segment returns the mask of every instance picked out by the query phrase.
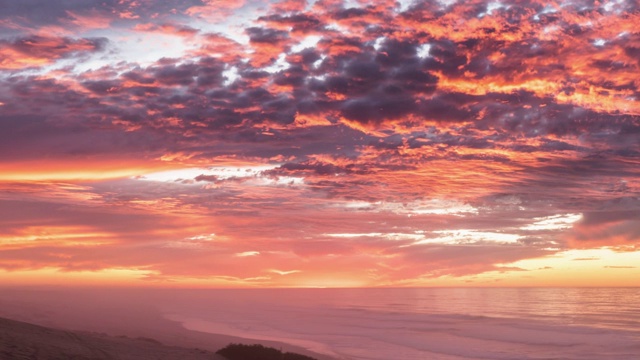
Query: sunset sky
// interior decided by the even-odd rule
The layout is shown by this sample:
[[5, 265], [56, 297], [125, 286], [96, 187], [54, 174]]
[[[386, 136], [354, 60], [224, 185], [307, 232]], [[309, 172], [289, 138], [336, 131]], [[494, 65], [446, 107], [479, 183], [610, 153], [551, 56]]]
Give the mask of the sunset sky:
[[591, 1], [442, 1], [290, 0], [269, 2], [249, 0], [85, 0], [0, 0], [0, 285], [113, 285], [191, 287], [528, 286], [638, 286], [640, 277], [640, 7], [635, 0]]

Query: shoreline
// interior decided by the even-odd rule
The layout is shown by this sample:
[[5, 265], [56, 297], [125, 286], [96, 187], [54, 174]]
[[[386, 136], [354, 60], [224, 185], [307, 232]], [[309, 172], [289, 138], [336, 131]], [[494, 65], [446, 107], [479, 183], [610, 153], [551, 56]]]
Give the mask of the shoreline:
[[185, 331], [192, 333], [203, 334], [197, 337], [209, 336], [218, 340], [224, 339], [228, 342], [248, 344], [260, 344], [265, 346], [274, 347], [289, 352], [294, 352], [313, 357], [319, 360], [343, 360], [344, 358], [334, 352], [327, 346], [319, 342], [275, 336], [269, 336], [247, 333], [232, 329], [225, 324], [212, 322], [194, 318], [190, 318], [174, 314], [165, 314], [162, 318], [174, 323]]
[[[53, 296], [59, 292], [27, 291], [15, 292], [10, 296], [0, 294], [0, 318], [2, 318], [65, 331], [75, 331], [115, 337], [142, 338], [154, 339], [166, 345], [208, 350], [214, 352], [232, 343], [251, 344], [258, 344], [310, 356], [320, 360], [343, 360], [338, 357], [320, 353], [292, 343], [283, 338], [278, 340], [257, 339], [250, 337], [237, 336], [223, 332], [199, 331], [205, 329], [187, 329], [181, 321], [168, 319], [165, 311], [161, 310], [161, 306], [147, 306], [154, 302], [149, 295], [139, 296], [124, 293], [116, 297], [106, 295], [110, 292], [79, 292], [72, 296]], [[42, 302], [43, 294], [47, 294], [47, 303]]]
[[141, 328], [130, 328], [125, 331], [121, 331], [108, 327], [101, 329], [97, 326], [87, 327], [69, 327], [49, 321], [40, 321], [28, 320], [21, 316], [8, 316], [4, 313], [0, 318], [0, 322], [18, 322], [30, 327], [48, 329], [59, 332], [72, 333], [82, 336], [91, 336], [98, 339], [107, 337], [114, 340], [131, 341], [139, 341], [157, 343], [163, 346], [179, 348], [190, 351], [204, 350], [214, 353], [230, 344], [243, 344], [247, 345], [258, 344], [268, 347], [275, 348], [282, 351], [296, 353], [309, 356], [321, 360], [346, 360], [346, 359], [317, 352], [296, 344], [289, 342], [284, 339], [274, 340], [239, 336], [228, 334], [187, 328], [179, 320], [172, 320], [161, 316], [157, 317], [154, 325], [155, 331]]

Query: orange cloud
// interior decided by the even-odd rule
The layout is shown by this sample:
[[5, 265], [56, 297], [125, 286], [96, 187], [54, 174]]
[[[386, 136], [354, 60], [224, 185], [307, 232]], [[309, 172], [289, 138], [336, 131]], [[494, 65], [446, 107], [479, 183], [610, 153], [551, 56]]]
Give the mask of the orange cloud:
[[193, 6], [185, 10], [185, 14], [192, 16], [199, 16], [214, 21], [218, 21], [223, 20], [237, 10], [241, 8], [245, 5], [245, 0], [234, 1], [203, 0], [204, 5], [200, 6]]
[[59, 59], [72, 56], [76, 54], [89, 53], [99, 51], [103, 49], [105, 44], [105, 39], [75, 39], [55, 37], [33, 36], [18, 39], [12, 42], [0, 41], [0, 69], [11, 69], [13, 70], [32, 67], [38, 67], [51, 64]]
[[183, 37], [187, 38], [191, 38], [195, 36], [199, 31], [199, 30], [186, 26], [166, 23], [160, 24], [144, 23], [146, 24], [136, 24], [133, 29], [137, 31], [157, 33], [169, 35], [174, 35]]

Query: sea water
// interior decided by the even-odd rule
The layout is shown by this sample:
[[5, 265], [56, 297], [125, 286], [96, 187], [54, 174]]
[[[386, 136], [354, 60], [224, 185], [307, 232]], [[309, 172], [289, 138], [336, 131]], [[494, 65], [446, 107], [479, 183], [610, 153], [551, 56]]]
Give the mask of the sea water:
[[287, 289], [253, 290], [199, 290], [175, 292], [162, 297], [160, 307], [165, 317], [180, 322], [186, 329], [244, 337], [248, 339], [281, 341], [346, 360], [505, 359], [640, 359], [640, 288], [433, 288], [403, 289]]

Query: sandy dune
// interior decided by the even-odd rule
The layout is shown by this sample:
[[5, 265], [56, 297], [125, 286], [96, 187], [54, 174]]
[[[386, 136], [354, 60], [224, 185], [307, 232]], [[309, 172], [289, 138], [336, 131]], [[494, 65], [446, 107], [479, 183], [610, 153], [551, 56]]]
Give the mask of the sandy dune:
[[60, 360], [64, 359], [75, 360], [96, 360], [100, 359], [111, 360], [181, 359], [196, 360], [224, 360], [224, 358], [209, 351], [198, 349], [191, 349], [165, 345], [153, 339], [143, 338], [114, 337], [95, 333], [59, 330], [6, 319], [0, 319], [0, 360]]

